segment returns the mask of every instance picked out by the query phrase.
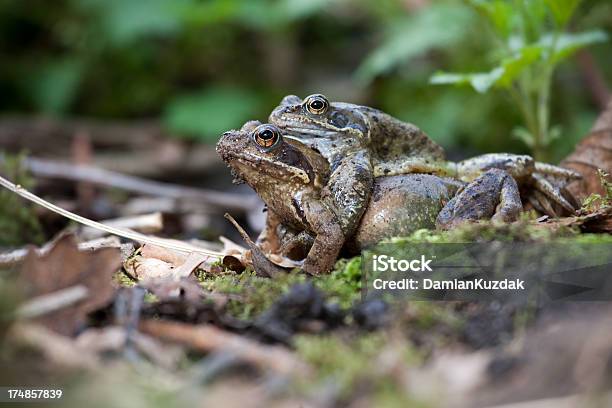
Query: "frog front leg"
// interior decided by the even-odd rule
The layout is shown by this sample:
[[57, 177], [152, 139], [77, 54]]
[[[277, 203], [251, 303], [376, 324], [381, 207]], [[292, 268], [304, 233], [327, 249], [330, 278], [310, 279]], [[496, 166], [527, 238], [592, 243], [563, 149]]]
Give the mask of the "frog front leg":
[[374, 181], [373, 171], [369, 155], [361, 151], [347, 153], [335, 162], [332, 161], [332, 172], [328, 181], [322, 192], [322, 199], [335, 214], [337, 219], [341, 225], [344, 235], [349, 236], [356, 230], [370, 199]]
[[523, 210], [517, 183], [506, 171], [498, 169], [490, 169], [467, 185], [447, 203], [437, 217], [436, 226], [441, 229], [450, 229], [463, 222], [489, 219], [506, 222], [516, 221]]
[[329, 207], [319, 200], [305, 200], [301, 203], [304, 216], [312, 231], [314, 236], [314, 241], [304, 261], [303, 270], [309, 274], [316, 275], [329, 272], [333, 267], [344, 244], [345, 238], [341, 224], [334, 213]]

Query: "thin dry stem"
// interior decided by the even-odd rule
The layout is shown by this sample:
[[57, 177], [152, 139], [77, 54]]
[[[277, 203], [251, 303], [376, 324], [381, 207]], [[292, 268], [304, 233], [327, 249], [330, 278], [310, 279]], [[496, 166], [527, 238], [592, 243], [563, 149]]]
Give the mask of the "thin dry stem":
[[126, 229], [112, 227], [83, 217], [61, 208], [37, 196], [20, 186], [13, 183], [0, 176], [0, 185], [20, 196], [62, 216], [84, 225], [104, 231], [108, 233], [141, 243], [146, 243], [155, 245], [177, 251], [190, 253], [194, 252], [217, 258], [222, 257], [222, 253], [201, 248], [186, 244], [146, 235]]

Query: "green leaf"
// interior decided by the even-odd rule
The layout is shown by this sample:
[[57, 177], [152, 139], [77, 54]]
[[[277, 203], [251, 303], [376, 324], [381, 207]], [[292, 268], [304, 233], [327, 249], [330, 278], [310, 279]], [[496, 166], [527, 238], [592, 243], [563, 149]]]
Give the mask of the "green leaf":
[[357, 79], [363, 83], [368, 83], [377, 76], [387, 72], [417, 56], [421, 55], [431, 49], [448, 47], [460, 41], [470, 28], [470, 14], [466, 12], [465, 8], [438, 4], [433, 4], [416, 14], [406, 17], [401, 17], [391, 24], [385, 35], [385, 39], [380, 46], [367, 56], [356, 72]]
[[501, 67], [504, 69], [503, 75], [496, 81], [496, 85], [503, 87], [507, 87], [511, 85], [514, 80], [528, 67], [541, 58], [543, 51], [543, 47], [539, 45], [529, 45], [521, 48], [516, 51], [513, 57], [508, 58], [502, 61]]
[[258, 110], [260, 99], [256, 93], [245, 89], [226, 86], [217, 86], [208, 88], [196, 93], [179, 96], [172, 100], [165, 110], [164, 121], [167, 127], [174, 132], [210, 141], [216, 140], [221, 133], [233, 128], [238, 128], [245, 122], [255, 116]]
[[34, 68], [31, 74], [27, 76], [27, 81], [25, 87], [35, 105], [41, 112], [59, 114], [66, 112], [69, 106], [73, 101], [77, 91], [83, 72], [84, 65], [82, 61], [71, 58], [64, 58], [41, 64], [40, 67]]
[[319, 12], [332, 4], [336, 0], [310, 0], [306, 1], [302, 0], [283, 0], [280, 2], [280, 6], [284, 9], [285, 14], [291, 19], [299, 19], [308, 17]]
[[450, 73], [440, 72], [433, 75], [430, 79], [430, 84], [456, 84], [460, 85], [465, 84], [470, 84], [478, 93], [485, 93], [504, 75], [504, 67], [497, 67], [489, 72], [481, 73], [469, 73], [465, 74], [457, 73]]
[[543, 141], [543, 146], [548, 146], [553, 142], [561, 137], [562, 133], [562, 127], [558, 125], [557, 125], [550, 128], [546, 136]]
[[509, 87], [516, 78], [528, 67], [542, 56], [543, 47], [539, 45], [534, 45], [525, 47], [519, 49], [513, 57], [505, 59], [500, 66], [496, 67], [489, 72], [461, 74], [453, 73], [437, 73], [431, 77], [430, 83], [435, 84], [469, 84], [477, 91], [481, 93], [485, 93], [492, 87]]
[[569, 21], [574, 13], [576, 9], [581, 2], [581, 0], [545, 0], [546, 3], [551, 11], [554, 18], [557, 24], [562, 27], [566, 25]]
[[[604, 42], [608, 41], [608, 35], [604, 32], [600, 30], [594, 30], [580, 33], [569, 33], [560, 35], [556, 40], [554, 56], [553, 57], [553, 63], [557, 63], [562, 60], [570, 56], [579, 49], [592, 44]], [[553, 34], [548, 34], [540, 40], [540, 44], [548, 47], [552, 46], [554, 39]]]
[[512, 29], [513, 20], [515, 17], [515, 9], [510, 3], [504, 0], [470, 0], [469, 3], [473, 8], [488, 19], [492, 23], [495, 30], [501, 37], [506, 38], [510, 36]]
[[512, 132], [512, 136], [522, 141], [526, 144], [525, 145], [531, 149], [532, 149], [535, 143], [534, 142], [534, 136], [526, 129], [522, 127], [516, 127]]
[[136, 1], [114, 0], [75, 0], [82, 9], [98, 14], [99, 25], [112, 45], [123, 45], [141, 37], [149, 35], [173, 35], [181, 29], [181, 8], [189, 4], [192, 0], [142, 0]]
[[522, 34], [526, 42], [530, 43], [537, 40], [542, 34], [543, 29], [547, 26], [547, 22], [549, 18], [549, 12], [544, 0], [514, 0], [514, 7], [516, 7]]

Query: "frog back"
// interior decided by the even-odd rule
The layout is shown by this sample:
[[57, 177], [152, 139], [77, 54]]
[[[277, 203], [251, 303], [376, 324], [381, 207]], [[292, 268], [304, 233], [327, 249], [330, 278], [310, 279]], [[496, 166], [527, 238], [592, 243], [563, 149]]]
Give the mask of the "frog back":
[[351, 247], [359, 250], [375, 244], [384, 239], [399, 236], [406, 236], [419, 229], [435, 229], [435, 222], [438, 214], [444, 206], [454, 195], [461, 185], [461, 183], [451, 179], [424, 174], [408, 174], [402, 175], [376, 178], [373, 193], [368, 207], [362, 218], [358, 229], [351, 243]]
[[392, 162], [411, 157], [420, 157], [433, 160], [440, 161], [445, 159], [445, 153], [442, 147], [432, 140], [418, 127], [410, 123], [402, 121], [377, 109], [367, 107], [363, 107], [363, 112], [368, 119], [370, 144], [376, 160], [383, 162]]

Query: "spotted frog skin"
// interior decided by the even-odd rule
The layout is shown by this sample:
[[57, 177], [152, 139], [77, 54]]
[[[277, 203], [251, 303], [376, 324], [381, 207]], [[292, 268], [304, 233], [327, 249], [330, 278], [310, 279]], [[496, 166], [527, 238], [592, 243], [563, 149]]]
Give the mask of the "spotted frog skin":
[[[362, 177], [351, 184], [337, 185], [334, 179], [330, 179], [330, 187], [344, 197], [350, 194], [352, 185], [356, 185], [359, 191], [366, 190], [374, 177], [412, 173], [426, 173], [454, 177], [464, 181], [471, 181], [491, 168], [505, 169], [523, 188], [525, 199], [542, 213], [555, 216], [562, 211], [573, 212], [577, 205], [564, 187], [571, 181], [580, 177], [577, 173], [553, 165], [537, 162], [529, 156], [503, 153], [483, 155], [457, 163], [446, 161], [443, 149], [415, 126], [401, 121], [377, 109], [348, 103], [330, 102], [323, 94], [314, 94], [302, 99], [294, 95], [286, 96], [270, 115], [269, 121], [280, 128], [289, 137], [307, 144], [317, 150], [331, 163], [333, 168], [344, 173], [343, 184], [358, 174]], [[367, 197], [362, 194], [352, 199], [352, 204], [357, 207], [367, 204]], [[342, 161], [337, 158], [346, 157], [358, 157], [358, 172], [353, 168], [355, 161]], [[337, 205], [342, 206], [339, 199]]]
[[522, 208], [516, 182], [503, 170], [491, 169], [468, 184], [454, 179], [425, 174], [409, 174], [374, 178], [368, 201], [355, 231], [349, 235], [344, 233], [341, 218], [348, 213], [337, 209], [329, 185], [329, 178], [333, 173], [328, 161], [323, 155], [306, 145], [283, 136], [280, 129], [272, 125], [249, 121], [242, 129], [226, 132], [217, 143], [217, 152], [229, 166], [236, 178], [250, 185], [267, 205], [267, 225], [257, 242], [272, 251], [284, 252], [297, 248], [306, 253], [302, 269], [311, 274], [326, 273], [331, 269], [342, 249], [359, 250], [389, 237], [406, 235], [420, 228], [449, 228], [460, 222], [493, 218], [508, 221], [515, 221]]

